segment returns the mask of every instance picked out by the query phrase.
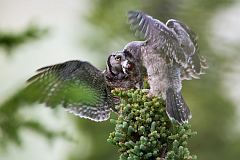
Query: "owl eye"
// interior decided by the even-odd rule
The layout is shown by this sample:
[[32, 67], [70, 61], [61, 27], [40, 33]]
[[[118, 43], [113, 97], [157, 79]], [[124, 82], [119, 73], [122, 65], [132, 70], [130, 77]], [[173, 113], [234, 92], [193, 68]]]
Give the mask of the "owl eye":
[[119, 55], [115, 57], [116, 62], [117, 61], [121, 61], [121, 56]]

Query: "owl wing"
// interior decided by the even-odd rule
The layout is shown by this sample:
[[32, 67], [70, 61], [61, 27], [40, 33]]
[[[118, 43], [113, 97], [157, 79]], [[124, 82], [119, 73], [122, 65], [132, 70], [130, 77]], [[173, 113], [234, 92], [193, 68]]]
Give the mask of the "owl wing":
[[197, 41], [197, 36], [187, 25], [180, 21], [172, 19], [171, 19], [166, 22], [167, 27], [168, 27], [173, 29], [177, 35], [178, 40], [180, 44], [188, 58], [187, 64], [183, 69], [181, 75], [182, 79], [186, 79], [199, 78], [199, 75], [203, 73], [203, 70], [207, 68], [207, 65], [206, 60], [204, 57], [200, 57], [199, 53], [199, 49]]
[[168, 28], [165, 24], [158, 20], [153, 18], [150, 16], [145, 14], [145, 13], [138, 11], [129, 11], [128, 14], [128, 19], [132, 29], [137, 31], [136, 32], [136, 33], [140, 33], [154, 49], [161, 53], [167, 54], [168, 57], [175, 60], [177, 62], [183, 66], [185, 66], [187, 62], [187, 56], [179, 45], [178, 38], [177, 40], [177, 35], [173, 32], [171, 28]]
[[31, 97], [32, 95], [33, 100], [38, 101], [47, 105], [47, 106], [54, 107], [61, 105], [66, 108], [67, 111], [72, 113], [80, 117], [90, 119], [94, 121], [101, 121], [109, 119], [111, 108], [115, 107], [114, 106], [113, 97], [106, 83], [103, 73], [99, 70], [87, 62], [79, 61], [68, 61], [67, 62], [49, 66], [44, 67], [37, 70], [38, 73], [32, 77], [28, 80], [29, 84], [27, 88], [32, 91]]
[[197, 41], [197, 37], [193, 31], [186, 25], [180, 21], [172, 19], [169, 19], [166, 24], [168, 28], [172, 28], [175, 33], [176, 33], [178, 41], [179, 41], [180, 45], [183, 49], [186, 55], [191, 56], [196, 53], [196, 49], [198, 48]]

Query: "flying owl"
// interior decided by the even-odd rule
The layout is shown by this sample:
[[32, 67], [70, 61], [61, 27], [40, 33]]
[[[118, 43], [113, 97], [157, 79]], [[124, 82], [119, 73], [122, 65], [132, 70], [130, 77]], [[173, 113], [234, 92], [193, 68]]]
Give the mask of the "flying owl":
[[31, 91], [30, 98], [34, 101], [38, 101], [41, 103], [45, 103], [47, 106], [54, 107], [61, 105], [68, 111], [80, 117], [89, 119], [95, 121], [103, 121], [109, 118], [111, 111], [115, 111], [115, 105], [119, 103], [119, 99], [111, 94], [111, 89], [116, 88], [124, 88], [126, 89], [135, 88], [138, 82], [134, 76], [139, 74], [135, 73], [136, 67], [133, 62], [128, 61], [122, 52], [117, 52], [110, 55], [107, 60], [107, 67], [103, 72], [90, 64], [90, 63], [78, 60], [69, 61], [62, 63], [44, 67], [37, 70], [38, 73], [29, 79], [28, 80], [29, 84], [27, 88]]
[[170, 119], [176, 121], [180, 124], [189, 122], [188, 121], [191, 117], [191, 113], [181, 93], [182, 85], [182, 80], [189, 80], [193, 78], [199, 78], [199, 75], [203, 73], [203, 69], [207, 67], [205, 59], [199, 56], [196, 36], [187, 25], [177, 20], [171, 19], [165, 24], [140, 11], [130, 11], [128, 14], [129, 22], [133, 30], [135, 30], [138, 35], [142, 35], [145, 41], [134, 41], [127, 44], [124, 48], [122, 52], [132, 54], [138, 61], [142, 65], [146, 68], [148, 76], [148, 82], [150, 86], [149, 95], [152, 96], [162, 96], [166, 101], [166, 112]]

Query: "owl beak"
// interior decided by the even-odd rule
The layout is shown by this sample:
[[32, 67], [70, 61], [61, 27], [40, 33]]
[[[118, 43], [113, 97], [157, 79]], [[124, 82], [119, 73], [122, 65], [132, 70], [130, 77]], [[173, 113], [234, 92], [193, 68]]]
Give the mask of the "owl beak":
[[125, 74], [128, 74], [128, 60], [126, 60], [121, 63], [123, 71]]
[[133, 69], [133, 65], [132, 64], [129, 60], [126, 60], [121, 63], [123, 71], [125, 74], [129, 74], [132, 69]]

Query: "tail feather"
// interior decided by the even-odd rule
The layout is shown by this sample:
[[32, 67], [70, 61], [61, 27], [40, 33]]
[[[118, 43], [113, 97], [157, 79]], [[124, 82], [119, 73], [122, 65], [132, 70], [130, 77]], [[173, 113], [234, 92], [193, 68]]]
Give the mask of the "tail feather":
[[166, 110], [168, 117], [172, 120], [176, 120], [179, 124], [188, 123], [188, 120], [192, 118], [191, 113], [189, 109], [182, 96], [181, 92], [175, 92], [173, 88], [169, 88], [166, 93]]

